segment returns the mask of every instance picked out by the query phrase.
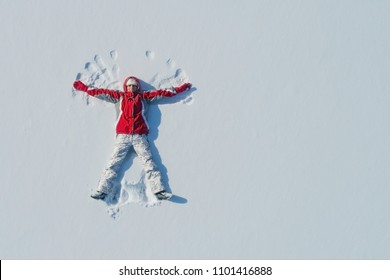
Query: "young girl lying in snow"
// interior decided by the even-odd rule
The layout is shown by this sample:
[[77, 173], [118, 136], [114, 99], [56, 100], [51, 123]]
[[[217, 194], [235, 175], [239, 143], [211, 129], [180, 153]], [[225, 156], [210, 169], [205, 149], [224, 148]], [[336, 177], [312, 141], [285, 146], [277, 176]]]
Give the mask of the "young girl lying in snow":
[[171, 97], [183, 92], [191, 88], [191, 83], [185, 83], [170, 90], [165, 90], [141, 91], [140, 82], [138, 78], [132, 76], [125, 79], [123, 86], [124, 92], [106, 89], [98, 89], [90, 88], [80, 81], [75, 81], [73, 85], [76, 90], [85, 92], [89, 95], [114, 103], [121, 101], [121, 113], [116, 128], [117, 136], [113, 154], [110, 159], [100, 179], [96, 191], [90, 196], [95, 199], [104, 199], [112, 191], [114, 184], [118, 178], [118, 173], [130, 148], [133, 147], [141, 162], [145, 175], [145, 183], [160, 200], [171, 198], [172, 194], [165, 190], [161, 176], [161, 173], [153, 160], [147, 136], [149, 131], [144, 114], [145, 102], [150, 102], [165, 97]]

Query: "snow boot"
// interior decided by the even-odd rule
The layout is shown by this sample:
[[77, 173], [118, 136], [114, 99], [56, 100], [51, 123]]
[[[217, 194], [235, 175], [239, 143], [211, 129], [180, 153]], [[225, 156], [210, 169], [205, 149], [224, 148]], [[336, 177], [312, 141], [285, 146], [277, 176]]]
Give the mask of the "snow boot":
[[155, 193], [156, 197], [160, 200], [169, 200], [172, 196], [172, 194], [164, 190], [162, 191], [161, 191], [157, 193]]
[[94, 192], [91, 196], [93, 198], [97, 200], [104, 200], [107, 195], [106, 193], [99, 191]]

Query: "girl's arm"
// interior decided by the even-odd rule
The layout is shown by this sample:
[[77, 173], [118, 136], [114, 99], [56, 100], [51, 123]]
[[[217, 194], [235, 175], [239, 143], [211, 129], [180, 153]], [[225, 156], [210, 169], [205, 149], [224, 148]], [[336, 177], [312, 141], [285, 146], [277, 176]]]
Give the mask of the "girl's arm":
[[86, 85], [80, 81], [75, 81], [73, 85], [73, 87], [77, 90], [82, 91], [90, 95], [109, 102], [114, 103], [118, 102], [121, 97], [123, 96], [123, 92], [108, 89], [104, 89], [98, 88], [99, 89], [91, 88], [91, 89]]
[[163, 97], [171, 97], [183, 92], [191, 88], [191, 83], [185, 83], [180, 86], [176, 87], [171, 90], [162, 90], [160, 89], [152, 91], [147, 91], [142, 93], [143, 100], [144, 99], [145, 99], [149, 101], [154, 101], [162, 98]]

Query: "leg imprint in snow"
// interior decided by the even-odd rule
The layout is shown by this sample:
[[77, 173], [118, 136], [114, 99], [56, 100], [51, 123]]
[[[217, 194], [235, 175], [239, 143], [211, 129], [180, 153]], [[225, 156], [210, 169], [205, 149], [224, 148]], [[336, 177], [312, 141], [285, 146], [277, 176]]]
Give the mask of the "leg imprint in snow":
[[119, 215], [121, 208], [128, 204], [138, 204], [145, 207], [150, 207], [157, 206], [161, 205], [161, 201], [159, 201], [149, 188], [147, 188], [144, 182], [144, 174], [138, 182], [129, 182], [124, 179], [121, 184], [122, 186], [118, 200], [114, 203], [107, 203], [108, 205], [107, 211], [110, 216], [115, 219], [119, 217]]

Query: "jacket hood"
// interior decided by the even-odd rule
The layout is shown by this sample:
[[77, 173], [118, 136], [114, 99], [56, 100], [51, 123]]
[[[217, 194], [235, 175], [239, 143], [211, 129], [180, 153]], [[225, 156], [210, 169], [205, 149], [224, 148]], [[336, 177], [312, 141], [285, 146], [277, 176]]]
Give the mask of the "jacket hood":
[[133, 79], [137, 82], [138, 86], [138, 90], [140, 93], [141, 89], [141, 85], [140, 82], [138, 78], [134, 76], [130, 76], [128, 77], [124, 80], [123, 87], [123, 89], [126, 93], [127, 89], [126, 85], [129, 79]]

